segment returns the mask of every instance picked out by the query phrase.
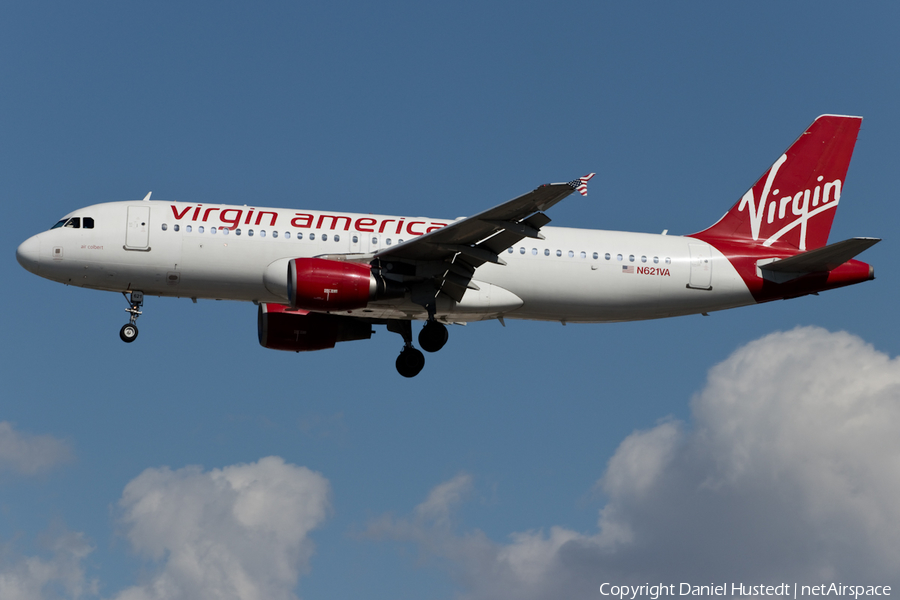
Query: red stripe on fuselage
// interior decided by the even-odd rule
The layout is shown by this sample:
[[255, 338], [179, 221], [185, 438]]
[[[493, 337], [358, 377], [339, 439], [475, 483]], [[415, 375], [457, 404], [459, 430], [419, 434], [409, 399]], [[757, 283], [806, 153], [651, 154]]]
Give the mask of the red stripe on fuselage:
[[874, 279], [873, 268], [866, 263], [853, 259], [833, 270], [806, 274], [786, 282], [779, 283], [762, 278], [758, 273], [757, 261], [765, 259], [777, 258], [781, 259], [796, 255], [798, 251], [783, 247], [765, 247], [755, 244], [742, 243], [732, 240], [708, 237], [701, 234], [696, 234], [691, 237], [708, 243], [721, 252], [729, 261], [741, 277], [754, 299], [760, 303], [774, 300], [791, 298], [842, 287]]

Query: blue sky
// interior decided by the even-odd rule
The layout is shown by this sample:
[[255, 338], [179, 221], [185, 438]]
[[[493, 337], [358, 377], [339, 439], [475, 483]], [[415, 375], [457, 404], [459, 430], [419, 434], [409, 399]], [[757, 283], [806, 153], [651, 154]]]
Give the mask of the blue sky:
[[[897, 423], [898, 370], [895, 171], [898, 152], [900, 71], [896, 5], [679, 3], [284, 3], [12, 3], [0, 6], [0, 197], [7, 213], [0, 265], [3, 275], [0, 443], [0, 583], [31, 597], [150, 598], [163, 580], [174, 597], [204, 597], [405, 598], [597, 597], [594, 579], [690, 581], [830, 577], [899, 585], [896, 574], [878, 562], [900, 539], [889, 504], [900, 483], [900, 448], [882, 428]], [[509, 321], [453, 327], [449, 344], [411, 381], [393, 371], [401, 338], [380, 328], [372, 340], [301, 355], [264, 350], [256, 342], [256, 308], [236, 303], [148, 298], [137, 343], [126, 347], [118, 338], [126, 303], [114, 294], [64, 287], [26, 273], [14, 260], [15, 246], [77, 207], [105, 201], [153, 198], [456, 218], [485, 209], [543, 184], [597, 171], [587, 198], [571, 197], [550, 211], [554, 225], [683, 234], [699, 231], [719, 218], [815, 117], [826, 112], [865, 117], [830, 239], [884, 237], [861, 258], [876, 266], [876, 281], [815, 297], [659, 322], [580, 326]], [[236, 525], [247, 472], [262, 481], [262, 513], [280, 515], [273, 528], [255, 520], [254, 539]], [[192, 573], [175, 568], [181, 553], [212, 547], [226, 549]], [[164, 497], [166, 506], [197, 506], [191, 517], [138, 510], [148, 497]], [[817, 464], [815, 456], [832, 457], [838, 472], [863, 473], [850, 482], [824, 464], [810, 476], [790, 465]], [[222, 574], [243, 569], [260, 587], [238, 594]], [[727, 383], [746, 380], [772, 384], [746, 397]], [[685, 490], [718, 490], [701, 503]], [[768, 561], [761, 548], [790, 548]], [[725, 460], [743, 449], [751, 465]], [[877, 449], [859, 441], [885, 440]]]

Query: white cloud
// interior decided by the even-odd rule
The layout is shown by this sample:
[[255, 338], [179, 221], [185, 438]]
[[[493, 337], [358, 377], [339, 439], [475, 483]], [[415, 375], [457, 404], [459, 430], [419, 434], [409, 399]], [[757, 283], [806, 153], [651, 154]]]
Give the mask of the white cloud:
[[432, 490], [425, 502], [416, 507], [415, 512], [421, 518], [445, 524], [449, 519], [452, 509], [463, 500], [463, 497], [472, 489], [472, 480], [470, 475], [462, 473], [452, 479], [437, 486]]
[[145, 581], [120, 593], [116, 600], [186, 599], [195, 600], [211, 599], [270, 600], [291, 599], [300, 574], [306, 572], [314, 548], [308, 533], [324, 521], [330, 509], [330, 485], [323, 476], [304, 467], [287, 464], [279, 457], [266, 457], [255, 463], [236, 465], [204, 472], [200, 467], [193, 466], [173, 471], [167, 468], [149, 469], [128, 484], [119, 503], [124, 532], [135, 551], [159, 562], [159, 569]]
[[97, 582], [87, 580], [82, 562], [93, 550], [81, 533], [60, 531], [44, 536], [44, 543], [50, 555], [47, 559], [36, 556], [18, 556], [10, 545], [4, 546], [0, 555], [0, 597], [4, 600], [37, 600], [62, 597], [75, 599], [97, 595]]
[[14, 430], [11, 423], [4, 421], [0, 423], [0, 468], [16, 471], [22, 474], [30, 475], [47, 470], [61, 463], [66, 462], [72, 459], [72, 453], [68, 444], [50, 435], [39, 435], [35, 436], [21, 433]]
[[[598, 484], [609, 499], [600, 512], [597, 532], [586, 534], [561, 528], [512, 534], [509, 543], [495, 543], [478, 531], [456, 535], [443, 518], [429, 523], [417, 518], [377, 521], [368, 529], [371, 536], [415, 541], [427, 553], [447, 559], [467, 598], [597, 598], [600, 583], [634, 584], [725, 581], [762, 583], [786, 581], [815, 584], [829, 582], [900, 585], [900, 454], [900, 359], [891, 359], [849, 333], [829, 333], [818, 327], [768, 335], [743, 347], [710, 371], [706, 388], [692, 400], [693, 425], [666, 420], [650, 430], [634, 432], [621, 443]], [[444, 496], [452, 481], [438, 486], [429, 498]]]

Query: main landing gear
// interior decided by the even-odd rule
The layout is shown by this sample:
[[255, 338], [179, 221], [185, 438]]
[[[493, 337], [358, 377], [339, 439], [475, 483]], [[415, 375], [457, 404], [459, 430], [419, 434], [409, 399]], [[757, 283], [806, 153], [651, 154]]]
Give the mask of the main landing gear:
[[443, 324], [433, 320], [428, 320], [421, 330], [418, 337], [419, 343], [423, 350], [431, 353], [436, 352], [442, 348], [447, 343], [449, 336], [447, 327]]
[[119, 334], [122, 341], [129, 343], [133, 342], [137, 337], [139, 332], [136, 326], [136, 320], [142, 313], [140, 310], [143, 304], [143, 292], [139, 291], [132, 291], [129, 298], [125, 292], [122, 292], [130, 306], [126, 311], [131, 315], [129, 323], [125, 324], [120, 330]]
[[[412, 378], [419, 374], [424, 366], [425, 360], [423, 353], [412, 345], [412, 335], [411, 320], [389, 321], [387, 325], [388, 330], [403, 336], [404, 346], [396, 361], [397, 371], [406, 378]], [[441, 349], [446, 343], [449, 336], [446, 326], [434, 320], [430, 320], [423, 326], [418, 338], [422, 349], [428, 352], [435, 352]]]

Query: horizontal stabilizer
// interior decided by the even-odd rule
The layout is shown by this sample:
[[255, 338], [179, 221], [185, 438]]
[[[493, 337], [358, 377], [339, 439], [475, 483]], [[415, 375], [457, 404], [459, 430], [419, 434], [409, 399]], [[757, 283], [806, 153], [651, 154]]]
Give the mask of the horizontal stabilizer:
[[881, 240], [877, 238], [852, 238], [849, 239], [759, 266], [761, 270], [778, 273], [807, 273], [831, 271], [842, 265]]

